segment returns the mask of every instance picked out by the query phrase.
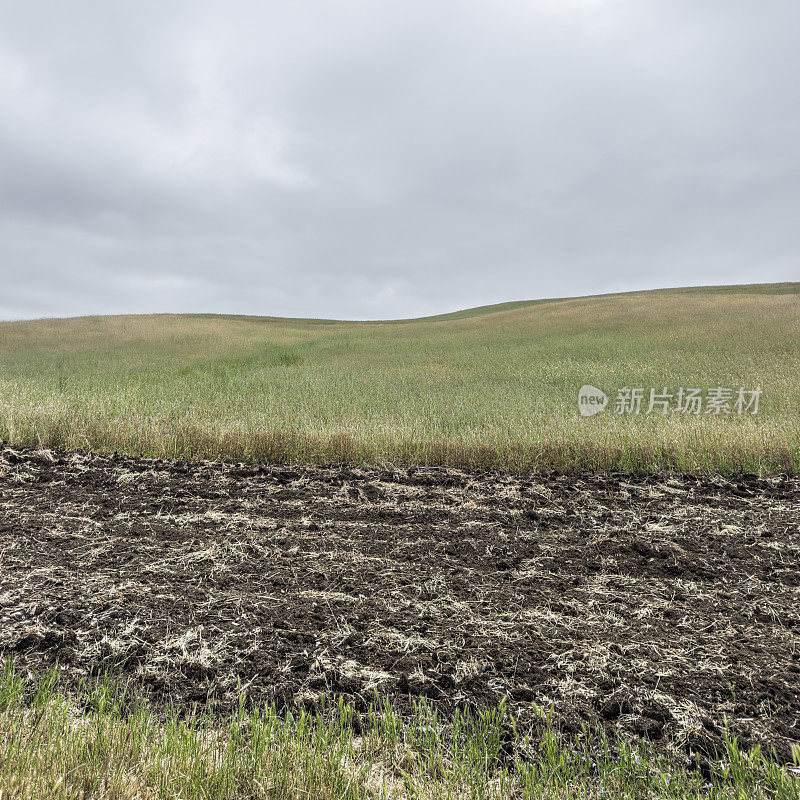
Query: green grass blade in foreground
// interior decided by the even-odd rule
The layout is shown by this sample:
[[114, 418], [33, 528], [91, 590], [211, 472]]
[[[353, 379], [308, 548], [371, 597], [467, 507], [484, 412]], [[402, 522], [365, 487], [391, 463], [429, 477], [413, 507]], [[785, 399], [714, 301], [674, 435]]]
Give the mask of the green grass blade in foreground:
[[240, 710], [226, 720], [202, 715], [181, 716], [174, 710], [159, 714], [127, 693], [118, 695], [111, 681], [78, 695], [63, 692], [54, 673], [33, 686], [24, 684], [7, 661], [0, 683], [0, 796], [5, 800], [28, 798], [231, 798], [353, 799], [358, 798], [609, 798], [776, 798], [794, 800], [800, 799], [800, 780], [756, 749], [743, 754], [731, 737], [715, 773], [709, 777], [656, 756], [645, 743], [609, 742], [601, 736], [570, 740], [559, 737], [543, 714], [543, 727], [536, 741], [516, 730], [503, 707], [476, 715], [459, 714], [445, 723], [428, 704], [418, 703], [410, 716], [402, 719], [390, 705], [378, 702], [354, 725], [355, 711], [339, 701], [321, 713], [280, 716], [272, 709]]

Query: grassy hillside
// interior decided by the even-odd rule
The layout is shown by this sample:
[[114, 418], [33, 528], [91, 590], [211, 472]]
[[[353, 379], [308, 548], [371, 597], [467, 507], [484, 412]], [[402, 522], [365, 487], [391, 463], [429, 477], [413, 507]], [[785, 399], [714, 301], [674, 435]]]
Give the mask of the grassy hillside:
[[[378, 461], [520, 468], [605, 468], [800, 471], [800, 283], [668, 290], [500, 305], [422, 319], [387, 322], [348, 322], [206, 315], [124, 316], [0, 323], [0, 437], [19, 445], [123, 450], [159, 456], [281, 461]], [[680, 387], [763, 389], [758, 415], [615, 414], [612, 407], [618, 389], [625, 386], [676, 390]], [[577, 412], [577, 390], [585, 382], [606, 390], [612, 404], [605, 413], [583, 419]]]

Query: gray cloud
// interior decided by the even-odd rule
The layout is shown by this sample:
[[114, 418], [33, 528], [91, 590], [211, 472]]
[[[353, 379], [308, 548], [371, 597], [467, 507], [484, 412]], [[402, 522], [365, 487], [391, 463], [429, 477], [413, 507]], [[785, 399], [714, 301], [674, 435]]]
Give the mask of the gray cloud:
[[800, 6], [788, 0], [756, 5], [718, 0], [542, 0], [538, 2], [299, 0], [293, 3], [0, 3], [0, 271], [0, 318], [99, 313], [195, 311], [359, 318], [410, 316], [505, 300], [663, 286], [800, 279], [800, 106], [796, 101]]

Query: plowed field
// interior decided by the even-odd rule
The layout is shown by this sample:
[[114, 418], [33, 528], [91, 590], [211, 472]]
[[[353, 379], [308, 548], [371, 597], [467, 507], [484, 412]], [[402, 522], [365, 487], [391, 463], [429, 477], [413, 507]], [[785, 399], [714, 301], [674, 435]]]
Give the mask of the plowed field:
[[446, 715], [456, 707], [496, 706], [503, 698], [522, 725], [534, 719], [533, 704], [553, 708], [555, 721], [567, 732], [578, 732], [583, 722], [646, 737], [674, 752], [710, 755], [719, 747], [725, 719], [744, 745], [761, 742], [788, 761], [791, 744], [800, 740], [800, 480], [793, 478], [469, 473], [450, 469], [369, 469], [172, 462], [0, 448], [0, 652], [36, 673], [58, 662], [68, 682], [107, 670], [136, 679], [153, 700], [205, 704], [224, 712], [242, 687], [251, 702], [316, 707], [324, 691], [364, 705], [377, 693], [405, 707], [411, 698], [426, 697]]

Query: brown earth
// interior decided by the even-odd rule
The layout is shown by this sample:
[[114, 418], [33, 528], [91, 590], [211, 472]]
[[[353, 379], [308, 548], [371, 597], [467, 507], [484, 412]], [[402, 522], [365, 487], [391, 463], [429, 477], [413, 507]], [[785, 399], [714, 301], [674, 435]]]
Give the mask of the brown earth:
[[786, 477], [643, 476], [607, 474], [519, 476], [451, 470], [199, 464], [0, 448], [0, 650], [20, 668], [40, 672], [58, 662], [68, 682], [106, 670], [136, 678], [151, 698], [228, 710], [241, 684], [250, 702], [315, 707], [322, 693], [340, 693], [361, 706], [377, 693], [407, 709], [409, 698], [426, 697], [446, 714], [458, 707], [496, 706], [503, 697], [522, 725], [534, 722], [533, 703], [550, 708], [565, 732], [578, 732], [582, 723], [653, 739], [659, 747], [708, 759], [719, 746], [725, 719], [746, 746], [759, 741], [789, 761], [791, 744], [800, 740], [800, 480]]

